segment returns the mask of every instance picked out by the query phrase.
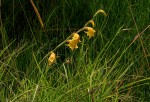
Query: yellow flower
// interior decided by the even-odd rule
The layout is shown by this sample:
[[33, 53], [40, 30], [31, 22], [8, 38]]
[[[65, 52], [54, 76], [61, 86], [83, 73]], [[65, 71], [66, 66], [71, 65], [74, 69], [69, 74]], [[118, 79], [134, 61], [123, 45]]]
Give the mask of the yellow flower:
[[66, 45], [70, 47], [68, 48], [71, 48], [72, 52], [75, 48], [77, 49], [78, 48], [77, 44], [78, 44], [79, 41], [80, 43], [80, 38], [79, 34], [75, 33], [74, 33], [71, 40], [68, 40], [66, 41], [70, 43]]
[[51, 53], [48, 59], [48, 64], [51, 65], [55, 62], [56, 58], [56, 56], [54, 52], [51, 52]]
[[88, 30], [84, 32], [88, 35], [86, 36], [89, 36], [89, 40], [92, 36], [94, 36], [95, 31], [96, 32], [93, 28], [89, 27], [85, 27], [86, 30]]

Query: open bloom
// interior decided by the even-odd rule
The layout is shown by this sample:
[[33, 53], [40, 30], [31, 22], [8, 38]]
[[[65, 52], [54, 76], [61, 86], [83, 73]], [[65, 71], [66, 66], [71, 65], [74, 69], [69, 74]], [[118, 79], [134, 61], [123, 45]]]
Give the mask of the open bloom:
[[74, 33], [72, 37], [72, 39], [66, 41], [70, 44], [67, 44], [68, 47], [71, 48], [72, 52], [75, 48], [78, 48], [78, 44], [77, 46], [78, 42], [80, 42], [80, 38], [79, 34], [75, 33]]
[[86, 36], [89, 36], [89, 40], [92, 36], [94, 36], [95, 31], [96, 32], [93, 28], [89, 27], [85, 27], [86, 30], [88, 30], [84, 32], [88, 35]]
[[56, 58], [56, 56], [54, 52], [51, 52], [51, 53], [48, 59], [48, 64], [51, 65], [55, 62]]

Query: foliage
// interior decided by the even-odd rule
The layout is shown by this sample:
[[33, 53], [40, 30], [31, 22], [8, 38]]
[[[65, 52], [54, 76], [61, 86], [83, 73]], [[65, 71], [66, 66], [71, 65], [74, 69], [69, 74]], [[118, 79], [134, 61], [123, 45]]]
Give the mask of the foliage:
[[[150, 53], [149, 16], [149, 0], [133, 0], [131, 1], [127, 0], [123, 1], [115, 0], [57, 0], [34, 0], [32, 5], [30, 0], [27, 1], [23, 0], [3, 0], [1, 4], [2, 8], [1, 10], [0, 27], [0, 80], [0, 101], [5, 102], [29, 102], [97, 102], [149, 102], [150, 98], [149, 89], [150, 91]], [[36, 9], [32, 6], [35, 5]], [[107, 14], [107, 16], [102, 16]], [[41, 20], [39, 17], [40, 14]]]

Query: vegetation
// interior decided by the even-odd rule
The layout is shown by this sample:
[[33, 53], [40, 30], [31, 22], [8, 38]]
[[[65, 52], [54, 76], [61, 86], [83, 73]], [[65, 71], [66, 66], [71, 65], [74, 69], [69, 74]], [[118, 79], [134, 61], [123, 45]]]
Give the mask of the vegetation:
[[149, 14], [150, 10], [149, 6], [150, 2], [149, 0], [126, 0], [124, 1], [114, 0], [38, 0], [4, 0], [1, 2], [0, 33], [0, 100], [2, 102], [149, 102], [150, 98], [150, 37], [149, 33], [150, 29]]

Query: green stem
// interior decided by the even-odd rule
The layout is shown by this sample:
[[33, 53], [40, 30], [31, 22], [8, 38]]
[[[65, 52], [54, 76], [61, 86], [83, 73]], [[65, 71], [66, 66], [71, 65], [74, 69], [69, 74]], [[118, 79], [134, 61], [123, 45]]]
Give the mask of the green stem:
[[54, 51], [53, 52], [65, 43], [66, 43], [66, 41], [74, 34], [72, 34], [61, 43], [53, 50], [50, 52]]

